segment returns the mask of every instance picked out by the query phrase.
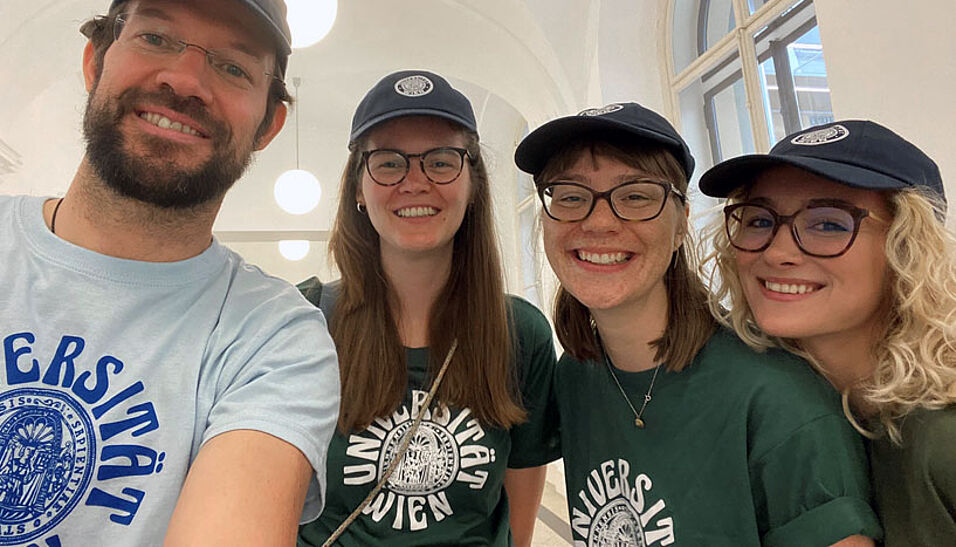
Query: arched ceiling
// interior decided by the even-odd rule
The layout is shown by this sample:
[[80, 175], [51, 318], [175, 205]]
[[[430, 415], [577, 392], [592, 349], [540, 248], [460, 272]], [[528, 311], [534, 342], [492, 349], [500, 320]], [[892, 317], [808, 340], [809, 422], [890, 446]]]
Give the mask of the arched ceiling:
[[[295, 115], [290, 115], [285, 129], [257, 159], [227, 198], [215, 230], [220, 233], [269, 232], [258, 239], [278, 239], [283, 231], [327, 231], [334, 210], [337, 182], [347, 154], [346, 143], [351, 114], [363, 94], [385, 73], [404, 68], [425, 68], [446, 76], [473, 101], [485, 147], [492, 159], [499, 209], [514, 207], [512, 190], [516, 175], [510, 157], [525, 126], [534, 127], [550, 119], [610, 100], [636, 100], [661, 107], [660, 21], [665, 0], [339, 0], [337, 21], [329, 35], [315, 46], [295, 51], [290, 61], [289, 77], [300, 76], [299, 99], [300, 165], [316, 174], [323, 186], [323, 201], [315, 212], [300, 217], [283, 213], [272, 199], [272, 186], [279, 173], [295, 166]], [[0, 153], [21, 163], [9, 174], [0, 169], [0, 193], [60, 194], [65, 191], [83, 152], [80, 127], [86, 96], [79, 65], [85, 38], [77, 31], [83, 20], [106, 11], [108, 0], [3, 0], [0, 4], [0, 80], [5, 84], [0, 109]], [[501, 231], [508, 237], [507, 214]]]

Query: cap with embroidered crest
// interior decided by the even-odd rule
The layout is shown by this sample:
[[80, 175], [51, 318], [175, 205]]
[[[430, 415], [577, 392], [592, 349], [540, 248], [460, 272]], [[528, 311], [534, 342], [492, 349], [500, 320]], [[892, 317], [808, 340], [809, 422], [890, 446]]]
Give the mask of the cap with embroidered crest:
[[774, 166], [789, 165], [851, 187], [874, 190], [888, 190], [908, 188], [919, 188], [945, 202], [944, 188], [938, 165], [917, 147], [886, 127], [872, 121], [856, 120], [843, 120], [809, 128], [787, 136], [773, 147], [768, 154], [747, 155], [722, 162], [703, 174], [700, 180], [700, 189], [704, 194], [715, 197], [726, 197], [736, 189], [751, 183], [760, 173]]
[[471, 103], [462, 93], [453, 87], [442, 76], [423, 70], [403, 70], [385, 76], [366, 94], [358, 106], [353, 116], [349, 141], [351, 147], [361, 135], [374, 126], [394, 118], [415, 115], [435, 116], [447, 119], [463, 126], [470, 131], [477, 133], [477, 123]]
[[525, 137], [518, 146], [515, 153], [515, 162], [521, 170], [536, 176], [544, 169], [548, 161], [562, 145], [579, 138], [610, 136], [615, 135], [650, 141], [661, 145], [673, 154], [689, 179], [693, 173], [695, 162], [687, 145], [671, 124], [665, 118], [635, 102], [609, 104], [603, 107], [583, 110], [576, 115], [563, 117], [550, 121], [539, 127]]

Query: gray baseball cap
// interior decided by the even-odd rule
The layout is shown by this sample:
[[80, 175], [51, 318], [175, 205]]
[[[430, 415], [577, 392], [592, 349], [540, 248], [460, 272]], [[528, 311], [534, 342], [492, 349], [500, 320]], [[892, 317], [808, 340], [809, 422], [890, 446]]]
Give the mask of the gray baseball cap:
[[[237, 0], [246, 6], [264, 22], [267, 29], [274, 39], [277, 47], [277, 59], [283, 78], [286, 70], [288, 58], [292, 51], [292, 37], [290, 28], [287, 21], [287, 8], [283, 0]], [[119, 5], [129, 0], [112, 0], [110, 10]]]

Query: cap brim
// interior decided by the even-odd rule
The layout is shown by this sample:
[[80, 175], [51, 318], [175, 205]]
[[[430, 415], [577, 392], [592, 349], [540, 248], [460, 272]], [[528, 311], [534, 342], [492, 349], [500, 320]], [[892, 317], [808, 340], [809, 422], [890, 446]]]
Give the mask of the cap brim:
[[[269, 15], [254, 0], [242, 0], [242, 3], [245, 5], [257, 15], [265, 22], [271, 34], [276, 38], [276, 42], [279, 47], [279, 54], [287, 56], [292, 53], [291, 42], [291, 30], [288, 35], [286, 30], [277, 25]], [[129, 0], [112, 0], [110, 9], [120, 4]]]
[[280, 48], [279, 53], [287, 56], [292, 53], [291, 42], [291, 36], [287, 36], [285, 30], [279, 27], [265, 11], [262, 7], [252, 0], [242, 0], [244, 4], [265, 22], [271, 33], [276, 39], [277, 44]]
[[904, 188], [910, 186], [902, 181], [879, 172], [848, 164], [823, 159], [793, 156], [749, 155], [725, 161], [712, 168], [702, 175], [699, 184], [701, 192], [706, 195], [720, 198], [727, 197], [735, 190], [751, 183], [764, 171], [773, 167], [787, 165], [803, 169], [813, 174], [851, 187], [875, 190], [884, 190]]
[[645, 138], [661, 144], [674, 150], [675, 157], [682, 158], [684, 154], [680, 143], [668, 136], [652, 130], [638, 128], [601, 116], [570, 116], [548, 122], [532, 132], [522, 140], [515, 152], [515, 163], [522, 171], [536, 176], [543, 170], [547, 162], [557, 149], [571, 140], [596, 134], [601, 135], [612, 133]]
[[470, 131], [477, 132], [477, 128], [470, 122], [462, 117], [452, 113], [435, 109], [404, 109], [387, 112], [369, 120], [357, 128], [350, 134], [349, 143], [352, 144], [365, 132], [375, 126], [389, 120], [400, 117], [413, 116], [433, 116], [446, 119], [461, 125]]

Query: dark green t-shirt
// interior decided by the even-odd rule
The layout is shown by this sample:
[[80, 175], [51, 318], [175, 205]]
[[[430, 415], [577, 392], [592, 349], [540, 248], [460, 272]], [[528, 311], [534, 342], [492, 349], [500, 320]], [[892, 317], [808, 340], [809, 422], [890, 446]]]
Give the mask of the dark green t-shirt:
[[908, 415], [901, 424], [902, 446], [895, 446], [886, 437], [870, 443], [870, 458], [878, 510], [886, 533], [885, 546], [890, 547], [949, 547], [956, 546], [956, 406], [939, 410], [919, 410]]
[[[540, 311], [526, 301], [510, 297], [518, 339], [517, 374], [528, 421], [509, 430], [483, 425], [466, 409], [452, 408], [433, 402], [400, 465], [374, 500], [336, 543], [344, 546], [507, 545], [511, 543], [508, 506], [503, 485], [506, 469], [541, 466], [559, 457], [556, 419], [552, 391], [555, 356], [550, 326]], [[404, 403], [390, 415], [375, 420], [368, 429], [346, 436], [335, 433], [328, 454], [326, 507], [318, 520], [300, 527], [299, 545], [320, 545], [367, 496], [394, 455], [428, 393], [423, 385], [428, 359], [428, 348], [406, 349], [409, 383]]]
[[[824, 546], [856, 533], [879, 538], [881, 530], [870, 505], [866, 455], [861, 441], [842, 415], [839, 397], [805, 362], [781, 351], [755, 353], [727, 331], [718, 331], [682, 373], [660, 372], [643, 416], [647, 427], [638, 430], [631, 411], [603, 363], [581, 363], [566, 355], [559, 361], [555, 375], [571, 527], [576, 546], [615, 545], [650, 546]], [[633, 405], [639, 409], [654, 371], [635, 373], [614, 370]]]

